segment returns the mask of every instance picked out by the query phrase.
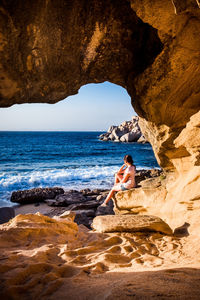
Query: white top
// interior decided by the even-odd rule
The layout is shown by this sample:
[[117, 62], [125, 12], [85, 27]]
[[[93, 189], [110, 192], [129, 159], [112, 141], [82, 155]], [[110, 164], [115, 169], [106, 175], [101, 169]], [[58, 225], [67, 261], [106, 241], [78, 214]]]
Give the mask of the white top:
[[128, 174], [129, 176], [127, 182], [123, 183], [124, 187], [128, 189], [130, 189], [136, 186], [135, 179], [135, 177], [136, 169], [134, 165], [132, 166], [127, 167], [125, 171], [124, 172], [124, 177]]

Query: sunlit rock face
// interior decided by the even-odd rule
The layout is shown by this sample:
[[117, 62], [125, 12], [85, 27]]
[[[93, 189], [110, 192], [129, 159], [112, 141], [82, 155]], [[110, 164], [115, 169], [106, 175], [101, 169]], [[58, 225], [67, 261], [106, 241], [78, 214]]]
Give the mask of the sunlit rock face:
[[[159, 164], [166, 170], [180, 173], [182, 160], [186, 159], [193, 166], [199, 166], [197, 148], [189, 148], [187, 141], [180, 142], [179, 136], [183, 135], [184, 129], [192, 116], [199, 112], [200, 104], [200, 16], [199, 2], [194, 0], [177, 1], [159, 0], [154, 1], [148, 0], [116, 0], [98, 1], [92, 0], [84, 1], [78, 0], [70, 1], [58, 0], [34, 1], [12, 0], [0, 2], [0, 107], [6, 107], [15, 103], [38, 102], [54, 103], [70, 95], [77, 93], [79, 88], [84, 84], [108, 81], [118, 84], [126, 88], [132, 99], [132, 104], [141, 118], [141, 127], [152, 145]], [[195, 144], [199, 144], [199, 135], [195, 135]]]
[[[197, 1], [161, 1], [150, 1], [146, 0], [142, 1], [131, 1], [131, 6], [140, 18], [158, 30], [158, 35], [163, 45], [163, 50], [156, 58], [153, 64], [144, 70], [145, 71], [134, 79], [132, 86], [134, 90], [132, 97], [133, 104], [135, 103], [138, 112], [143, 118], [139, 124], [148, 137], [152, 144], [157, 158], [160, 165], [166, 169], [173, 170], [177, 167], [172, 161], [191, 156], [187, 148], [183, 145], [174, 145], [174, 141], [179, 135], [189, 121], [191, 116], [199, 111], [200, 107], [200, 34], [200, 10]], [[200, 141], [200, 137], [196, 135], [196, 140]]]
[[96, 1], [92, 0], [82, 1], [67, 1], [63, 0], [55, 1], [50, 0], [44, 1], [19, 1], [4, 1], [1, 5], [0, 13], [1, 17], [1, 79], [1, 106], [8, 106], [15, 103], [34, 102], [48, 102], [53, 103], [77, 92], [82, 85], [92, 82], [102, 82], [107, 80], [126, 87], [130, 76], [133, 78], [144, 71], [147, 66], [151, 64], [162, 49], [162, 44], [157, 34], [157, 30], [150, 25], [142, 21], [131, 7], [129, 2], [120, 0], [111, 1]]

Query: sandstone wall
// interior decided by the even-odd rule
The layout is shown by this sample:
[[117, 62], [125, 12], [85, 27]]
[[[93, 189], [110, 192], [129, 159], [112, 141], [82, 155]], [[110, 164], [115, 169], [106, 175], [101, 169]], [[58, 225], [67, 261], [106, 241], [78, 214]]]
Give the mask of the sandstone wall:
[[167, 170], [175, 170], [173, 160], [191, 155], [183, 145], [174, 145], [174, 141], [185, 127], [191, 116], [198, 112], [200, 107], [200, 86], [199, 82], [200, 74], [200, 44], [199, 40], [200, 26], [200, 10], [197, 1], [142, 0], [127, 1], [121, 0], [97, 1], [93, 0], [85, 1], [81, 0], [69, 1], [27, 1], [17, 0], [0, 2], [0, 56], [1, 60], [0, 95], [0, 107], [10, 106], [15, 103], [36, 102], [46, 102], [53, 103], [77, 92], [82, 85], [92, 82], [102, 82], [106, 80], [120, 85], [127, 89], [131, 97], [134, 108], [143, 119], [141, 126], [147, 133], [160, 165]]
[[199, 127], [200, 91], [200, 16], [199, 1], [191, 0], [154, 0], [110, 0], [104, 1], [86, 0], [65, 1], [41, 0], [29, 1], [17, 0], [15, 1], [0, 1], [0, 107], [6, 107], [15, 103], [36, 102], [43, 102], [54, 103], [70, 95], [77, 93], [79, 88], [85, 84], [102, 82], [107, 80], [120, 85], [126, 88], [131, 97], [134, 109], [142, 119], [140, 125], [152, 145], [159, 164], [172, 175], [173, 181], [167, 185], [167, 200], [175, 212], [174, 205], [180, 199], [198, 204], [199, 196], [198, 192], [200, 172], [199, 147], [200, 142]]

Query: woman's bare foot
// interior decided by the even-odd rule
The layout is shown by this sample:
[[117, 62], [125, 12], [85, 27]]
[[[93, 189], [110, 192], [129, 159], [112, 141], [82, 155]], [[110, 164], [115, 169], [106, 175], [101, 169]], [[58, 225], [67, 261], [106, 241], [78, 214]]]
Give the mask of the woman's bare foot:
[[101, 207], [106, 207], [107, 205], [107, 203], [103, 202], [101, 205]]

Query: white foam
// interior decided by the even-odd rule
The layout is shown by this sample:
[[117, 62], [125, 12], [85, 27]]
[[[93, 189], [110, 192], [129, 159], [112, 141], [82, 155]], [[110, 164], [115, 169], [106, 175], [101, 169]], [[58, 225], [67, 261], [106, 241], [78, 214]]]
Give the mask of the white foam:
[[26, 172], [18, 174], [2, 173], [0, 175], [0, 189], [11, 188], [16, 188], [16, 186], [19, 190], [21, 186], [28, 188], [37, 185], [45, 186], [47, 185], [52, 186], [56, 185], [67, 186], [72, 182], [77, 181], [81, 182], [92, 180], [105, 180], [109, 177], [113, 176], [113, 175], [119, 167], [113, 166], [104, 166], [100, 167], [99, 165], [94, 167], [83, 168], [75, 169], [56, 169], [50, 170], [36, 171]]
[[[9, 200], [12, 191], [16, 190], [20, 190], [29, 189], [36, 187], [59, 186], [65, 189], [75, 189], [79, 190], [85, 188], [89, 188], [93, 189], [96, 188], [109, 189], [114, 182], [114, 174], [119, 168], [119, 166], [95, 166], [91, 167], [76, 168], [62, 169], [34, 170], [29, 172], [13, 173], [6, 172], [0, 173], [0, 200]], [[139, 167], [138, 170], [143, 169], [150, 169], [146, 168]]]

